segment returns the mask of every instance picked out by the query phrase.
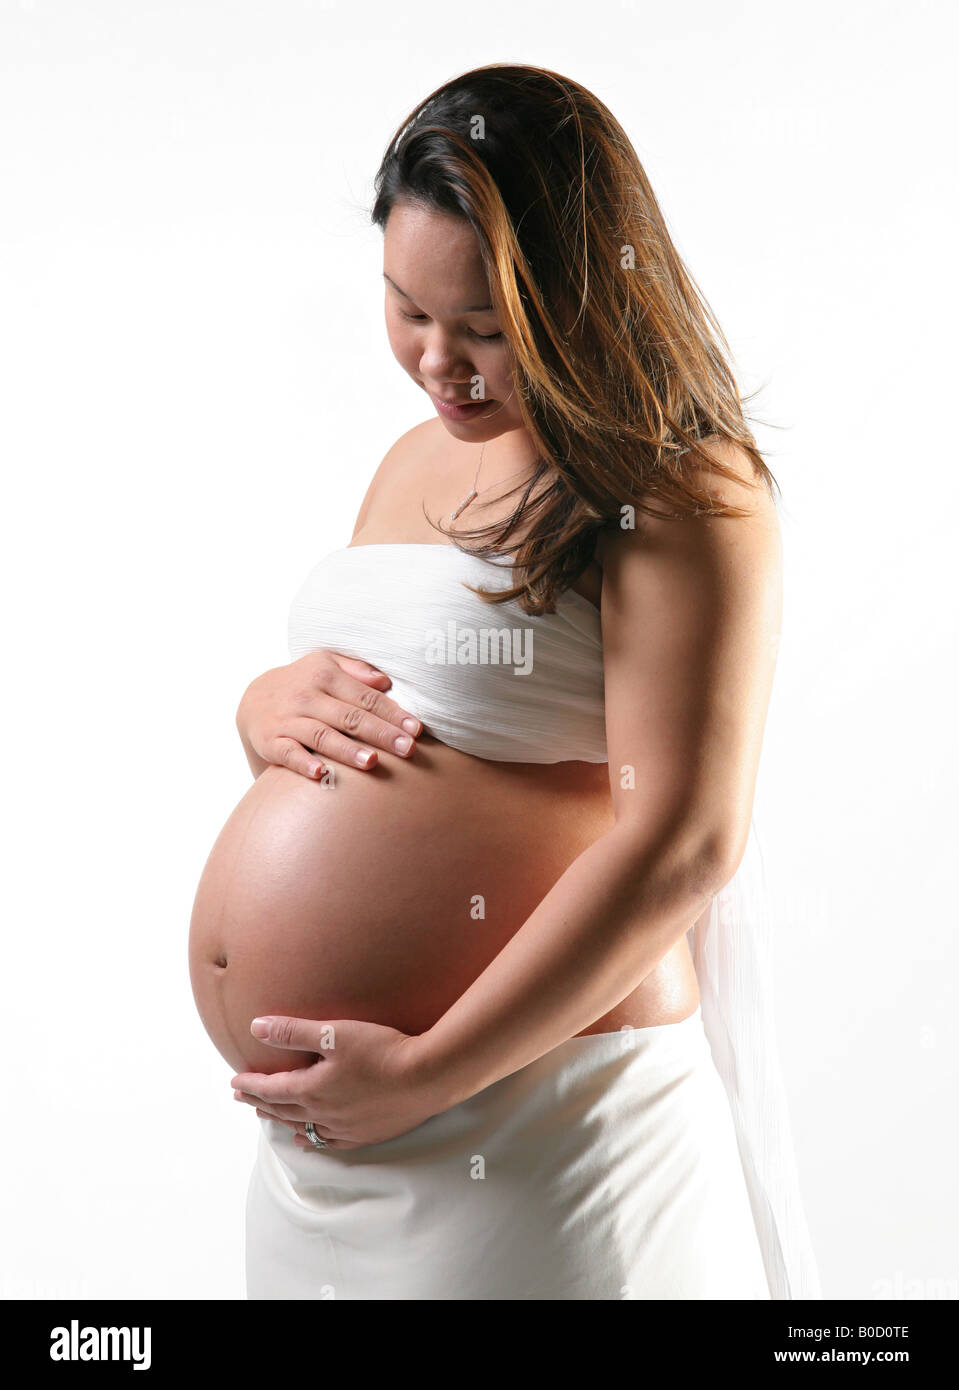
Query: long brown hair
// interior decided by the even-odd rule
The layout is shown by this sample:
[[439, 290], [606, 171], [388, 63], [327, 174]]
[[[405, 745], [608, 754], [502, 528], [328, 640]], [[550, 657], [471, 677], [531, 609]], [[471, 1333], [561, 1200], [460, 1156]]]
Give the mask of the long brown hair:
[[[466, 218], [477, 235], [496, 311], [510, 352], [521, 415], [539, 456], [533, 477], [505, 494], [522, 493], [506, 520], [456, 532], [476, 555], [514, 553], [517, 586], [494, 593], [474, 590], [490, 603], [515, 599], [529, 615], [553, 611], [556, 595], [575, 581], [590, 561], [599, 530], [620, 527], [624, 508], [679, 517], [694, 514], [741, 516], [749, 512], [717, 500], [700, 471], [739, 477], [701, 447], [706, 440], [729, 440], [748, 454], [759, 485], [778, 488], [746, 424], [726, 338], [669, 237], [663, 215], [638, 157], [623, 129], [603, 103], [580, 84], [543, 68], [493, 63], [470, 71], [440, 86], [411, 112], [391, 140], [375, 178], [371, 220], [383, 229], [395, 200], [405, 198]], [[526, 534], [510, 552], [509, 539], [522, 527]]]

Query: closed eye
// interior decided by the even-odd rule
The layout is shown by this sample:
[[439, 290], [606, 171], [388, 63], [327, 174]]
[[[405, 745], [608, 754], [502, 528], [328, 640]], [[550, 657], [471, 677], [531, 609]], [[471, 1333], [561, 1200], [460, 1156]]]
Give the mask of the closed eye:
[[[487, 335], [483, 335], [471, 329], [466, 330], [472, 336], [482, 341], [493, 341], [503, 337], [502, 331]], [[402, 317], [411, 321], [425, 321], [427, 316], [420, 314], [412, 314], [402, 310], [398, 310]]]

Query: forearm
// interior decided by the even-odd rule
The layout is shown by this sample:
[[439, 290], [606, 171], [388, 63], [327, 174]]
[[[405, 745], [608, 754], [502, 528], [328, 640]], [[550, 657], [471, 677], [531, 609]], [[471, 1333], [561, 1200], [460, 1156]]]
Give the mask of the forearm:
[[631, 993], [689, 929], [722, 885], [722, 873], [706, 869], [703, 857], [676, 849], [641, 852], [628, 828], [618, 825], [577, 857], [518, 931], [470, 987], [415, 1044], [416, 1064], [421, 1078], [446, 1109], [532, 1061], [596, 1021]]

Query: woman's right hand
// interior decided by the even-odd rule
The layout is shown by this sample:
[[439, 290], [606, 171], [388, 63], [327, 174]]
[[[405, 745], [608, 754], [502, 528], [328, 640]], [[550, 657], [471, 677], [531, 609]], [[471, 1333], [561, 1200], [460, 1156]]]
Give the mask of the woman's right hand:
[[407, 757], [423, 725], [382, 692], [392, 684], [388, 676], [368, 663], [321, 648], [289, 664], [269, 670], [250, 682], [238, 706], [235, 722], [252, 769], [257, 777], [269, 764], [279, 764], [314, 780], [323, 775], [329, 761], [369, 770], [377, 764], [377, 747]]

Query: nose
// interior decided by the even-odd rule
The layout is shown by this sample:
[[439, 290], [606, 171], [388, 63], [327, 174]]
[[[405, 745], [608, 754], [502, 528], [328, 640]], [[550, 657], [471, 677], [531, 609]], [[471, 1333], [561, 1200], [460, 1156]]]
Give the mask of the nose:
[[421, 375], [426, 379], [454, 384], [468, 384], [473, 376], [473, 364], [461, 349], [457, 349], [450, 338], [439, 329], [426, 334], [418, 364]]

